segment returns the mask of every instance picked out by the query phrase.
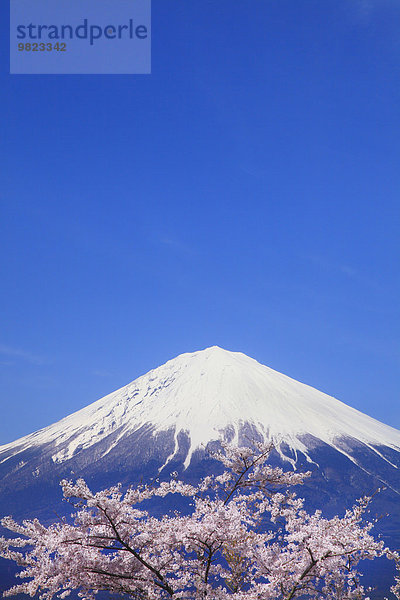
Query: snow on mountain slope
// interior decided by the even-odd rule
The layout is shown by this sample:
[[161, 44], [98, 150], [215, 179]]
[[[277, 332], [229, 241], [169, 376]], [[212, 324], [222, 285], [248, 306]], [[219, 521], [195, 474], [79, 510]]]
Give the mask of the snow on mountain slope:
[[181, 355], [83, 409], [42, 430], [0, 447], [0, 464], [29, 448], [51, 445], [51, 457], [54, 464], [63, 463], [82, 451], [110, 437], [103, 450], [103, 456], [112, 450], [120, 441], [144, 426], [150, 426], [154, 436], [161, 431], [174, 431], [175, 449], [167, 458], [166, 465], [178, 450], [178, 433], [185, 432], [191, 442], [184, 464], [188, 466], [194, 451], [211, 441], [223, 438], [228, 429], [238, 439], [239, 432], [245, 424], [249, 425], [265, 438], [272, 439], [283, 457], [287, 458], [280, 449], [287, 443], [296, 457], [300, 451], [308, 458], [307, 435], [320, 440], [349, 457], [343, 440], [348, 438], [365, 445], [381, 457], [380, 447], [384, 446], [400, 452], [400, 432], [307, 385], [298, 382], [259, 363], [255, 360], [239, 352], [230, 352], [215, 346], [205, 350]]

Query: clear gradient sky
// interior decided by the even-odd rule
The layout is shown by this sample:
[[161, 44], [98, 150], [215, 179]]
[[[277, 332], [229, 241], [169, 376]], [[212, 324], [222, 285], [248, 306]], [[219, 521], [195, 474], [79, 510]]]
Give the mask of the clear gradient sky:
[[395, 427], [400, 428], [399, 376], [400, 90], [400, 2], [396, 0], [153, 0], [152, 76], [20, 76], [8, 74], [8, 2], [2, 2], [0, 125], [1, 177], [0, 200], [1, 285], [0, 308], [0, 445], [55, 421], [101, 397], [178, 354], [215, 345], [244, 352], [275, 369], [318, 388]]

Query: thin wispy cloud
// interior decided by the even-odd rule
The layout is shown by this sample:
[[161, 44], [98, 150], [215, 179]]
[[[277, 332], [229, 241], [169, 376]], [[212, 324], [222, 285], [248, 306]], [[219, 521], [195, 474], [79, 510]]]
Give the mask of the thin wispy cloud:
[[376, 0], [356, 0], [353, 5], [353, 9], [356, 14], [362, 22], [369, 22], [373, 16], [377, 4]]
[[193, 254], [193, 248], [177, 239], [169, 237], [163, 237], [159, 239], [159, 243], [164, 246], [168, 247], [175, 250], [188, 255]]
[[[23, 349], [21, 348], [15, 347], [0, 343], [0, 354], [8, 358], [12, 358], [36, 365], [42, 365], [48, 362], [44, 357]], [[2, 361], [2, 365], [10, 364], [10, 361]]]
[[375, 22], [377, 17], [377, 13], [384, 11], [395, 10], [397, 13], [399, 6], [398, 0], [353, 0], [347, 3], [346, 9], [351, 21], [362, 26], [369, 26]]
[[344, 277], [368, 288], [378, 293], [384, 291], [378, 281], [369, 277], [352, 266], [345, 263], [336, 262], [319, 255], [307, 255], [305, 258], [324, 271]]
[[348, 264], [340, 263], [329, 260], [322, 256], [312, 255], [305, 257], [316, 265], [327, 271], [334, 271], [345, 275], [351, 278], [358, 278], [358, 273], [356, 269]]
[[108, 372], [110, 371], [99, 369], [95, 369], [91, 371], [91, 374], [97, 377], [108, 377], [112, 376], [112, 373]]

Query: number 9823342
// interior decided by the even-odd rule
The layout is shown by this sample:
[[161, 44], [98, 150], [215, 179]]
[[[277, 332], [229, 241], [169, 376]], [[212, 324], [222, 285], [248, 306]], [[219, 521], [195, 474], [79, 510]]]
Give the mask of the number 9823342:
[[18, 43], [18, 51], [37, 52], [55, 51], [62, 52], [66, 51], [67, 47], [66, 43], [45, 43]]

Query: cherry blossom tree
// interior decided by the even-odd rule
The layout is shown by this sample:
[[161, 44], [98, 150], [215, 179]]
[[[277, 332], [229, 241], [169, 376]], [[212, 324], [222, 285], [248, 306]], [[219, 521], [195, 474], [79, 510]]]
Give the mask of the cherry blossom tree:
[[[226, 466], [223, 475], [204, 477], [198, 485], [190, 485], [176, 479], [150, 486], [142, 485], [123, 492], [120, 485], [95, 493], [82, 481], [61, 481], [64, 497], [75, 505], [72, 522], [62, 521], [47, 527], [35, 519], [17, 523], [10, 517], [2, 518], [2, 525], [18, 536], [11, 539], [0, 538], [0, 556], [14, 561], [24, 569], [18, 575], [26, 581], [5, 592], [7, 596], [23, 593], [49, 600], [56, 596], [63, 599], [76, 589], [83, 598], [90, 600], [100, 591], [125, 594], [136, 600], [159, 600], [171, 598], [185, 600], [285, 600], [301, 599], [356, 600], [366, 597], [356, 568], [360, 560], [387, 555], [399, 563], [399, 555], [384, 548], [383, 542], [375, 540], [371, 534], [372, 523], [365, 523], [362, 519], [372, 498], [362, 498], [341, 517], [326, 519], [319, 510], [310, 515], [304, 508], [304, 501], [287, 489], [303, 482], [309, 473], [284, 472], [280, 467], [271, 467], [267, 461], [272, 445], [255, 443], [253, 448], [236, 448], [223, 443], [223, 450], [213, 455]], [[146, 502], [158, 497], [163, 498], [170, 494], [186, 497], [191, 509], [188, 515], [175, 512], [156, 518], [146, 508]], [[400, 578], [391, 590], [400, 598]]]

